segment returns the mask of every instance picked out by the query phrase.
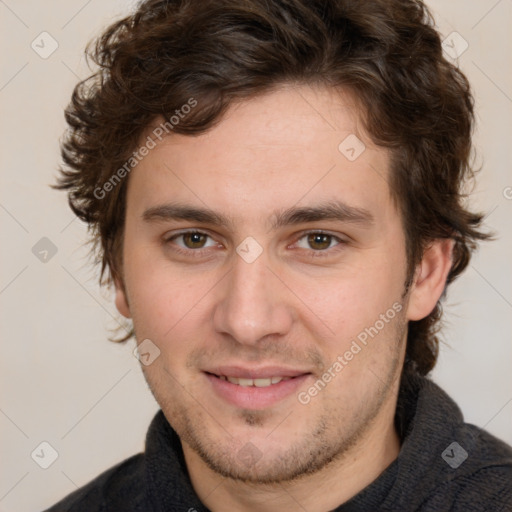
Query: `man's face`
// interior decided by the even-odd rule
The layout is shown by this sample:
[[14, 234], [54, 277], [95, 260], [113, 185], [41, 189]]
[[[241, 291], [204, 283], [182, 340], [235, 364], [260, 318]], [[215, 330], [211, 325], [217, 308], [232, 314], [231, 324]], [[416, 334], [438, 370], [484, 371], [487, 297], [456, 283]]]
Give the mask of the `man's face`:
[[163, 412], [184, 443], [185, 454], [194, 454], [223, 475], [257, 482], [286, 480], [321, 468], [365, 438], [391, 427], [403, 357], [408, 305], [403, 297], [407, 266], [404, 235], [400, 217], [389, 192], [389, 152], [373, 145], [361, 130], [356, 107], [348, 94], [304, 87], [279, 90], [234, 106], [216, 127], [199, 136], [172, 135], [164, 139], [134, 168], [129, 179], [123, 255], [124, 292], [119, 286], [116, 303], [121, 313], [132, 317], [138, 342], [149, 339], [161, 352], [149, 366], [143, 366], [144, 374]]

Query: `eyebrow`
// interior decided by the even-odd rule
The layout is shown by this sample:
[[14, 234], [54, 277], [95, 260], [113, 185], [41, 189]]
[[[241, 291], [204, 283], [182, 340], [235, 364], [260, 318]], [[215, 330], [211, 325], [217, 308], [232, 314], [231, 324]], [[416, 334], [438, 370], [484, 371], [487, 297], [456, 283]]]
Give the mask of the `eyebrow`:
[[271, 226], [273, 230], [283, 226], [312, 222], [332, 220], [367, 225], [373, 224], [374, 220], [373, 216], [368, 210], [361, 208], [348, 205], [340, 201], [331, 201], [314, 206], [300, 207], [294, 207], [275, 213], [272, 217]]
[[[314, 222], [331, 220], [359, 224], [368, 226], [374, 223], [374, 217], [368, 210], [348, 205], [340, 201], [329, 201], [314, 206], [300, 207], [295, 206], [282, 210], [274, 212], [270, 219], [270, 226], [273, 231], [281, 227]], [[142, 215], [143, 220], [147, 222], [158, 221], [182, 220], [213, 225], [229, 229], [233, 229], [234, 223], [232, 218], [208, 208], [198, 207], [177, 203], [169, 203], [151, 207], [145, 210]]]

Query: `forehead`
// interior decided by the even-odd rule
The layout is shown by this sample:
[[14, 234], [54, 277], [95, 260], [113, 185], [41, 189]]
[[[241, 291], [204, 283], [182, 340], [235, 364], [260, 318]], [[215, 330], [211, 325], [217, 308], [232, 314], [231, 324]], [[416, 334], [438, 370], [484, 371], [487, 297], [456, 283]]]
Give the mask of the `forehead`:
[[[373, 144], [363, 128], [361, 113], [353, 96], [347, 92], [326, 88], [303, 86], [298, 87], [287, 86], [257, 97], [233, 104], [219, 122], [206, 132], [198, 135], [184, 135], [173, 133], [163, 138], [136, 167], [131, 175], [129, 195], [144, 207], [148, 208], [171, 199], [184, 203], [194, 203], [231, 214], [261, 215], [262, 211], [275, 211], [277, 207], [287, 208], [298, 203], [307, 206], [313, 202], [339, 200], [364, 209], [370, 202], [375, 207], [384, 207], [390, 196], [387, 177], [389, 164], [388, 151]], [[145, 141], [165, 119], [156, 119], [140, 139]]]
[[[180, 135], [167, 131], [166, 144], [182, 144], [187, 141], [197, 140], [206, 144], [208, 140], [228, 137], [234, 144], [242, 142], [244, 148], [274, 147], [281, 145], [293, 146], [297, 149], [314, 149], [306, 146], [308, 141], [329, 135], [341, 136], [351, 134], [370, 140], [364, 132], [361, 121], [361, 106], [351, 91], [320, 86], [301, 86], [283, 85], [253, 97], [233, 102], [219, 121], [205, 133], [196, 136]], [[154, 119], [143, 134], [143, 138], [149, 135], [165, 123], [166, 119], [160, 117]], [[174, 124], [179, 127], [179, 120], [177, 116], [170, 116]]]

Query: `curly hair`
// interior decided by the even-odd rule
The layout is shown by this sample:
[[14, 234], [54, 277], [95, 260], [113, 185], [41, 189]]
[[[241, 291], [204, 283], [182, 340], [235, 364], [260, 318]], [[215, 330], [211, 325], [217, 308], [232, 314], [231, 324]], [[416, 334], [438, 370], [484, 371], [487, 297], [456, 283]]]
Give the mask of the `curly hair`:
[[[56, 188], [68, 190], [70, 207], [88, 226], [96, 260], [101, 266], [100, 284], [106, 284], [115, 279], [122, 283], [122, 243], [128, 178], [123, 180], [104, 197], [96, 192], [132, 157], [142, 133], [158, 117], [168, 118], [192, 99], [198, 104], [171, 129], [177, 134], [199, 134], [216, 125], [233, 101], [250, 99], [283, 84], [323, 85], [352, 91], [360, 104], [363, 125], [375, 144], [391, 150], [390, 189], [402, 217], [406, 241], [409, 280], [427, 245], [435, 239], [454, 239], [453, 263], [446, 283], [452, 282], [466, 267], [477, 242], [490, 237], [481, 230], [482, 215], [470, 212], [464, 207], [465, 183], [474, 176], [470, 161], [473, 124], [473, 100], [468, 81], [461, 71], [443, 56], [441, 40], [428, 10], [421, 0], [148, 0], [141, 2], [133, 14], [109, 26], [101, 36], [87, 48], [86, 55], [98, 66], [94, 74], [76, 86], [65, 115], [69, 127], [61, 145], [63, 163]], [[434, 367], [438, 352], [438, 333], [441, 310], [440, 301], [429, 316], [409, 323], [405, 366], [424, 376]]]

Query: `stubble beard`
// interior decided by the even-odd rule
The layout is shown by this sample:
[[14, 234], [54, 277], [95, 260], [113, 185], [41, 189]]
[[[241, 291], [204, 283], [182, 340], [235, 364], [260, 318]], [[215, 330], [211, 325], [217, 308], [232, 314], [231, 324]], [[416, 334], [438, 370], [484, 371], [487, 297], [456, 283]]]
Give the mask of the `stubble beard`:
[[[385, 403], [392, 398], [393, 389], [397, 391], [395, 384], [399, 380], [402, 360], [402, 341], [405, 337], [407, 323], [398, 317], [392, 336], [395, 341], [394, 354], [386, 375], [378, 376], [369, 372], [368, 378], [379, 379], [378, 391], [371, 396], [371, 403], [360, 406], [348, 423], [342, 410], [336, 416], [331, 407], [325, 407], [326, 412], [320, 415], [312, 428], [308, 428], [297, 444], [288, 447], [278, 453], [256, 452], [253, 460], [249, 457], [240, 457], [240, 449], [251, 442], [249, 438], [243, 441], [230, 439], [228, 424], [224, 441], [214, 438], [204, 426], [213, 423], [217, 429], [222, 421], [210, 418], [208, 412], [193, 400], [189, 407], [157, 392], [145, 375], [149, 386], [168, 421], [180, 437], [182, 444], [186, 443], [212, 471], [226, 478], [236, 481], [259, 485], [275, 484], [296, 481], [320, 471], [350, 454], [365, 437]], [[240, 410], [238, 414], [239, 421], [254, 429], [260, 429], [278, 422], [269, 411]]]

